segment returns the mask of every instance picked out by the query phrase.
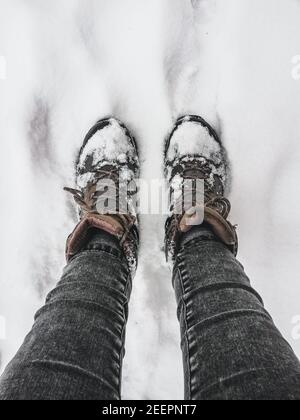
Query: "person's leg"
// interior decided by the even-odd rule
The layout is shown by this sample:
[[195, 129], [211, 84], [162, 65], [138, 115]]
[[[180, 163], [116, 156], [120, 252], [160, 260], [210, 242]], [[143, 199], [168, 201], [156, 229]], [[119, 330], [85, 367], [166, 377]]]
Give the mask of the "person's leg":
[[[171, 215], [166, 222], [166, 249], [167, 255], [174, 265], [173, 280], [178, 306], [178, 316], [181, 328], [185, 381], [185, 398], [193, 400], [220, 399], [300, 399], [300, 364], [288, 343], [283, 339], [263, 305], [261, 298], [252, 288], [243, 268], [236, 258], [238, 243], [235, 228], [227, 221], [230, 211], [230, 203], [225, 197], [230, 177], [226, 153], [215, 131], [201, 117], [189, 116], [178, 120], [166, 146], [165, 162], [167, 179], [170, 185]], [[186, 201], [192, 197], [192, 203], [186, 203], [191, 206], [185, 209]]]
[[68, 239], [66, 251], [68, 264], [58, 285], [48, 296], [45, 306], [37, 313], [35, 323], [21, 348], [0, 379], [0, 399], [118, 400], [120, 396], [121, 373], [124, 350], [125, 329], [128, 311], [128, 302], [131, 290], [131, 280], [136, 270], [139, 239], [137, 217], [135, 208], [136, 194], [135, 182], [139, 174], [139, 161], [136, 143], [126, 127], [118, 121], [112, 118], [99, 121], [88, 133], [80, 151], [76, 167], [76, 178], [77, 189], [66, 188], [73, 196], [79, 207], [80, 221]]
[[185, 380], [185, 397], [192, 400], [279, 399], [300, 399], [300, 364], [291, 348], [276, 328], [270, 316], [264, 308], [261, 298], [252, 288], [242, 266], [224, 244], [207, 228], [196, 228], [187, 234], [182, 239], [174, 268], [173, 282], [178, 304], [178, 315], [181, 327], [182, 344]]
[[5, 371], [0, 381], [0, 400], [8, 400], [90, 400], [120, 400], [121, 374], [125, 332], [131, 286], [131, 277], [125, 257], [116, 239], [108, 234], [99, 231], [81, 252], [76, 255], [65, 268], [62, 278], [55, 289], [48, 296], [45, 306], [37, 313], [34, 326], [17, 354]]

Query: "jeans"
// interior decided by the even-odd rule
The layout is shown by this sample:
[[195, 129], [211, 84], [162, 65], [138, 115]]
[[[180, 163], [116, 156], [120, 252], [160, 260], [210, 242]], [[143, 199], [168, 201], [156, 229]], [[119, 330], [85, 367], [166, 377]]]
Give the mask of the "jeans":
[[[173, 273], [173, 283], [178, 304], [178, 313], [181, 329], [185, 386], [185, 400], [240, 400], [271, 399], [300, 400], [300, 364], [288, 343], [283, 339], [263, 305], [261, 298], [251, 287], [243, 268], [230, 251], [214, 235], [207, 227], [196, 227], [182, 238]], [[0, 380], [0, 400], [117, 400], [121, 398], [121, 377], [129, 299], [131, 292], [132, 282], [126, 261], [117, 240], [108, 234], [98, 231], [86, 247], [69, 262], [57, 287], [48, 295], [45, 306], [36, 314], [34, 326], [15, 357], [6, 369]]]

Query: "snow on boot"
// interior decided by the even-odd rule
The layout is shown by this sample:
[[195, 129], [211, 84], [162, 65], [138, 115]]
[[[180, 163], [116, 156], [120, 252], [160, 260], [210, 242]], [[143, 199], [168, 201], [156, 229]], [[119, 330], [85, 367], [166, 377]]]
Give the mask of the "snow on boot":
[[208, 123], [198, 116], [186, 116], [178, 120], [166, 144], [165, 155], [165, 173], [170, 191], [170, 215], [166, 223], [166, 244], [165, 242], [167, 260], [171, 259], [174, 261], [182, 235], [190, 230], [196, 225], [208, 224], [217, 237], [228, 246], [233, 253], [237, 255], [238, 243], [236, 229], [227, 221], [231, 208], [230, 202], [224, 197], [229, 183], [229, 171], [226, 153], [216, 133]]
[[66, 253], [68, 261], [83, 248], [89, 239], [92, 231], [96, 228], [109, 233], [118, 239], [127, 259], [130, 270], [134, 275], [136, 268], [139, 239], [138, 228], [138, 217], [136, 213], [136, 196], [137, 192], [136, 181], [139, 176], [139, 160], [136, 142], [126, 127], [115, 118], [100, 120], [88, 133], [79, 154], [76, 169], [76, 189], [64, 188], [71, 193], [79, 207], [79, 215], [80, 221], [68, 239]]

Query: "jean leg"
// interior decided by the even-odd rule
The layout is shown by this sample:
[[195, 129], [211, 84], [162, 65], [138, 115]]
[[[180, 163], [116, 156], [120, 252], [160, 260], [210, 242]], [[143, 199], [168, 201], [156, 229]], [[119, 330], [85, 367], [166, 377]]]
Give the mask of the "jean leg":
[[181, 328], [185, 383], [185, 399], [190, 400], [289, 400], [300, 399], [300, 364], [292, 349], [276, 328], [260, 297], [251, 286], [242, 266], [224, 244], [220, 242], [207, 227], [196, 227], [183, 237], [174, 269], [173, 280], [178, 306], [178, 316]]
[[131, 291], [131, 278], [126, 261], [117, 240], [105, 232], [97, 231], [86, 247], [69, 262], [57, 287], [48, 295], [45, 306], [36, 314], [34, 326], [20, 349], [0, 379], [0, 400], [120, 400], [122, 362], [124, 354], [125, 327], [128, 315], [128, 303]]

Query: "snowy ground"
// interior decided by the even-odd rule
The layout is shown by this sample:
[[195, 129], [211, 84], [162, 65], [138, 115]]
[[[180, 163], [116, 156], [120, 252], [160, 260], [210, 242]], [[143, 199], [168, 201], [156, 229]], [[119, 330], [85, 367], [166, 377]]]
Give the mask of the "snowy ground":
[[[0, 110], [1, 164], [0, 189], [1, 200], [0, 287], [0, 340], [2, 368], [15, 352], [32, 323], [33, 314], [58, 278], [64, 263], [64, 239], [74, 225], [74, 214], [68, 198], [62, 190], [64, 185], [72, 185], [73, 159], [86, 131], [98, 118], [112, 114], [124, 120], [136, 134], [142, 155], [144, 179], [160, 178], [162, 174], [162, 149], [165, 136], [177, 116], [189, 112], [201, 114], [217, 127], [228, 150], [233, 169], [232, 203], [233, 207], [232, 221], [239, 224], [240, 248], [239, 256], [281, 330], [300, 357], [300, 218], [300, 165], [300, 83], [294, 57], [300, 54], [300, 0], [4, 0], [0, 0]], [[125, 399], [180, 399], [183, 395], [183, 386], [179, 334], [169, 273], [161, 253], [163, 217], [143, 216], [143, 244], [139, 271], [135, 280], [128, 331], [123, 391]]]

